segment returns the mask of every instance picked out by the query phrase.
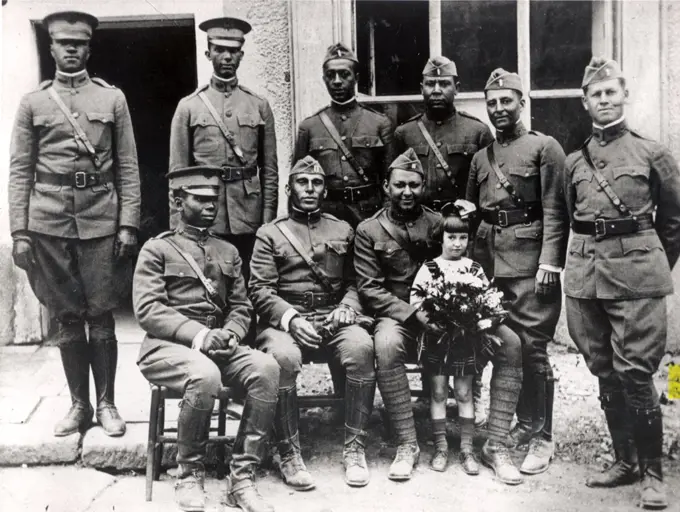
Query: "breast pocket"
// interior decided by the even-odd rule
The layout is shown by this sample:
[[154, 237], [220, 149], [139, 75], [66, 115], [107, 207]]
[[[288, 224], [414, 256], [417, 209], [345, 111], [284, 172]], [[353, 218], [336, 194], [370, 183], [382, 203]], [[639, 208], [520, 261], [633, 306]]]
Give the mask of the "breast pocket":
[[527, 202], [532, 202], [539, 201], [541, 197], [540, 184], [540, 179], [539, 168], [525, 166], [523, 167], [514, 167], [509, 169], [509, 179], [515, 188], [519, 196]]
[[396, 273], [402, 273], [406, 271], [410, 265], [410, 260], [407, 252], [395, 241], [389, 241], [385, 242], [374, 242], [374, 250], [382, 264]]
[[592, 182], [594, 178], [593, 174], [589, 170], [581, 169], [573, 173], [571, 182], [576, 194], [575, 201], [575, 206], [576, 210], [585, 210], [589, 206], [590, 200], [590, 195], [595, 193], [595, 192], [592, 186]]
[[[331, 138], [321, 137], [315, 137], [310, 139], [309, 146], [309, 151], [312, 156], [318, 160], [335, 155], [338, 150], [338, 146]], [[327, 173], [328, 169], [326, 169]]]
[[88, 137], [93, 146], [99, 150], [107, 151], [111, 149], [113, 128], [114, 124], [114, 115], [111, 113], [87, 112], [86, 116], [88, 121], [88, 125], [85, 130]]
[[242, 148], [246, 151], [256, 152], [258, 147], [259, 135], [259, 130], [261, 126], [264, 126], [264, 122], [259, 114], [260, 113], [250, 113], [246, 114], [238, 114], [237, 117], [239, 128], [240, 143]]
[[219, 127], [213, 117], [208, 113], [198, 115], [192, 119], [190, 124], [193, 137], [193, 148], [196, 153], [204, 155], [215, 152], [219, 149], [221, 141], [224, 137]]
[[625, 205], [632, 209], [637, 209], [649, 203], [651, 199], [649, 180], [650, 168], [643, 166], [618, 168], [614, 170], [615, 177], [615, 181], [612, 187], [616, 193]]
[[[189, 284], [189, 287], [193, 286], [198, 277], [191, 267], [186, 262], [167, 262], [164, 271], [164, 278], [166, 282], [166, 286], [168, 290], [176, 290], [179, 288], [183, 288]], [[187, 298], [180, 295], [182, 300]], [[168, 295], [173, 296], [173, 293]]]
[[380, 137], [365, 135], [363, 136], [355, 136], [351, 138], [351, 142], [352, 152], [362, 167], [371, 167], [378, 155], [383, 149], [384, 145]]
[[65, 116], [61, 114], [56, 115], [38, 115], [33, 117], [33, 126], [37, 131], [41, 139], [48, 137], [50, 133], [59, 130], [63, 130], [62, 126], [65, 121]]
[[324, 264], [326, 271], [330, 277], [335, 277], [342, 278], [344, 271], [345, 258], [346, 258], [349, 245], [347, 241], [327, 241], [325, 244], [325, 253]]

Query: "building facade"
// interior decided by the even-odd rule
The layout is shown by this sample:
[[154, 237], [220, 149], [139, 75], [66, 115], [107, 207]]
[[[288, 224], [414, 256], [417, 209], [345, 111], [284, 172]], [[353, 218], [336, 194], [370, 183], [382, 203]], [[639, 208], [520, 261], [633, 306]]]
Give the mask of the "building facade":
[[[142, 239], [152, 236], [167, 227], [167, 184], [162, 176], [167, 172], [169, 124], [178, 100], [209, 80], [212, 69], [205, 55], [206, 38], [197, 25], [207, 18], [230, 15], [245, 18], [254, 26], [244, 46], [245, 56], [239, 72], [240, 82], [268, 98], [275, 114], [282, 187], [286, 180], [297, 123], [329, 102], [321, 77], [321, 62], [327, 46], [340, 40], [355, 49], [361, 62], [359, 84], [360, 100], [387, 114], [396, 124], [404, 121], [422, 109], [419, 99], [420, 72], [429, 55], [443, 54], [457, 62], [462, 88], [456, 106], [488, 122], [483, 101], [483, 85], [491, 70], [500, 66], [519, 73], [529, 93], [523, 120], [527, 126], [558, 138], [568, 152], [577, 148], [590, 131], [587, 116], [580, 103], [580, 77], [592, 53], [620, 60], [632, 95], [627, 114], [630, 124], [642, 133], [666, 143], [680, 160], [680, 42], [670, 30], [680, 22], [680, 3], [667, 0], [540, 0], [156, 0], [152, 2], [85, 0], [9, 0], [2, 10], [2, 76], [0, 104], [0, 182], [8, 182], [9, 142], [14, 116], [21, 96], [54, 74], [46, 34], [35, 24], [49, 12], [72, 9], [85, 10], [101, 18], [93, 43], [89, 71], [122, 88], [127, 97], [137, 138], [144, 205]], [[38, 342], [48, 329], [48, 314], [40, 308], [22, 273], [12, 265], [6, 185], [0, 191], [0, 344]], [[671, 323], [669, 339], [677, 351], [680, 321]], [[674, 296], [669, 303], [670, 310], [680, 307]]]

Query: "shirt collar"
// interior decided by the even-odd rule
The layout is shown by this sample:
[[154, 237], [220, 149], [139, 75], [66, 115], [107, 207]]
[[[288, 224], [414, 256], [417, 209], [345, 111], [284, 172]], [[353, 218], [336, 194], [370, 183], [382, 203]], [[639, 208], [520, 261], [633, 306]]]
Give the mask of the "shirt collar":
[[502, 144], [511, 142], [528, 133], [521, 120], [519, 121], [513, 126], [507, 130], [502, 131], [498, 130], [496, 132], [496, 138], [498, 142]]
[[355, 96], [350, 99], [344, 102], [337, 102], [331, 98], [331, 108], [336, 111], [341, 112], [346, 112], [352, 110], [358, 106], [357, 96]]
[[396, 223], [401, 224], [408, 222], [417, 220], [421, 216], [423, 212], [422, 206], [419, 206], [412, 211], [407, 213], [401, 212], [397, 210], [391, 206], [387, 209], [387, 215], [389, 219]]
[[90, 78], [87, 70], [82, 70], [76, 73], [68, 73], [62, 72], [57, 70], [55, 74], [55, 81], [62, 86], [69, 88], [76, 88], [81, 87], [85, 85], [90, 82]]
[[624, 116], [623, 116], [615, 121], [604, 126], [600, 126], [594, 123], [592, 127], [593, 137], [595, 140], [600, 141], [609, 142], [617, 139], [623, 135], [629, 130]]
[[176, 230], [177, 233], [183, 235], [188, 238], [195, 241], [204, 240], [208, 238], [213, 232], [208, 228], [202, 228], [190, 225], [182, 221], [181, 220]]
[[302, 223], [309, 224], [314, 224], [320, 221], [321, 215], [321, 210], [319, 209], [315, 210], [311, 212], [305, 212], [301, 210], [290, 204], [289, 209], [289, 214], [290, 218]]
[[210, 83], [213, 88], [220, 92], [230, 92], [238, 86], [238, 79], [235, 75], [232, 79], [224, 79], [217, 76], [213, 73]]

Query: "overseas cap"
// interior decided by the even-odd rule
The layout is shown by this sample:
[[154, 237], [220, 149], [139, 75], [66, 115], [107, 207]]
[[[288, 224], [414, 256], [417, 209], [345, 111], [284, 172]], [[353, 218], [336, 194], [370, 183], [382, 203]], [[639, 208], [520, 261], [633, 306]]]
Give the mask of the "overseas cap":
[[341, 42], [335, 44], [328, 47], [323, 63], [325, 65], [328, 61], [336, 59], [344, 59], [352, 61], [358, 64], [358, 60], [353, 51]]
[[423, 76], [452, 76], [457, 77], [457, 69], [455, 63], [446, 57], [442, 56], [437, 56], [435, 57], [431, 57], [427, 62], [423, 70]]
[[248, 22], [237, 18], [226, 17], [215, 18], [204, 21], [199, 24], [199, 29], [207, 33], [208, 43], [226, 47], [240, 49], [243, 45], [245, 41], [244, 35], [250, 32], [252, 28]]
[[52, 40], [77, 40], [88, 41], [91, 39], [94, 29], [98, 26], [99, 20], [94, 16], [85, 12], [75, 11], [61, 11], [47, 15], [42, 21], [42, 25], [46, 28]]
[[512, 73], [507, 71], [502, 68], [498, 68], [492, 72], [485, 86], [485, 91], [492, 90], [510, 89], [518, 91], [521, 94], [523, 94], [521, 79], [517, 73]]
[[602, 57], [592, 57], [590, 63], [586, 66], [582, 82], [582, 88], [585, 88], [591, 84], [617, 78], [623, 78], [623, 74], [619, 65], [616, 61]]
[[315, 174], [325, 176], [325, 172], [317, 160], [312, 157], [308, 155], [303, 158], [295, 163], [289, 174], [291, 176], [304, 173], [307, 174]]
[[391, 170], [397, 169], [415, 172], [424, 177], [424, 171], [421, 163], [415, 152], [411, 147], [402, 154], [397, 157], [392, 163], [389, 168]]
[[174, 190], [181, 189], [194, 195], [210, 197], [217, 197], [219, 191], [221, 167], [208, 166], [194, 166], [192, 167], [178, 168], [171, 171], [166, 175], [169, 180], [169, 189]]

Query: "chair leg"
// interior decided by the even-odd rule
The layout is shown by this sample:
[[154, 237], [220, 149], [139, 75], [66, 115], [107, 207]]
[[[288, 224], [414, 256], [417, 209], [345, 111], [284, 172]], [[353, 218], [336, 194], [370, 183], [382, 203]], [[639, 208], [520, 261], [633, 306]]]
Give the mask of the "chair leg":
[[164, 434], [165, 426], [165, 390], [163, 387], [159, 392], [160, 397], [158, 409], [157, 434], [157, 439], [155, 446], [154, 457], [155, 460], [154, 465], [154, 470], [153, 479], [157, 481], [160, 479], [163, 455], [164, 443], [158, 439], [161, 439]]
[[[220, 399], [218, 402], [218, 420], [217, 435], [222, 438], [226, 433], [226, 414], [229, 401], [228, 398], [224, 400]], [[223, 479], [226, 475], [225, 452], [225, 443], [219, 442], [216, 447], [217, 465], [217, 479]]]
[[151, 399], [148, 436], [147, 449], [146, 478], [146, 501], [152, 501], [152, 494], [153, 482], [156, 472], [155, 462], [156, 464], [155, 450], [157, 439], [157, 434], [158, 410], [160, 399], [160, 389], [156, 386], [151, 386]]

